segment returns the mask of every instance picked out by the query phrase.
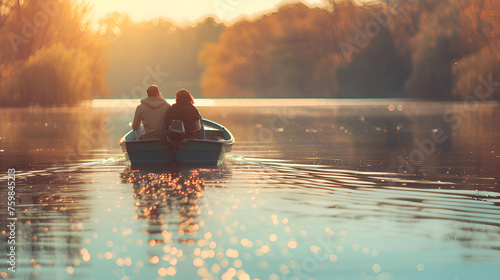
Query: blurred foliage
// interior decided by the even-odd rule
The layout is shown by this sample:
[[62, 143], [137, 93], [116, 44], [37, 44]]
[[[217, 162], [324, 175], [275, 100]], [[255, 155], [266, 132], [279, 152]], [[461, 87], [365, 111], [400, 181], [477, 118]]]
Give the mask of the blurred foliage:
[[[496, 82], [500, 81], [500, 2], [488, 0], [462, 0], [459, 5], [463, 6], [459, 17], [464, 27], [465, 36], [464, 40], [473, 45], [473, 51], [460, 57], [455, 63], [452, 70], [454, 84], [452, 89], [453, 95], [457, 97], [466, 98], [475, 94], [478, 86], [478, 77], [482, 76], [484, 80]], [[489, 98], [500, 99], [500, 89], [497, 88]], [[484, 96], [488, 94], [483, 90], [479, 93]]]
[[[300, 3], [284, 4], [275, 12], [254, 20], [241, 20], [227, 27], [210, 17], [194, 25], [182, 27], [162, 18], [136, 23], [126, 14], [115, 12], [100, 20], [98, 31], [90, 28], [89, 7], [65, 1], [49, 0], [0, 0], [0, 105], [73, 104], [98, 96], [108, 96], [108, 85], [114, 98], [139, 98], [145, 96], [145, 89], [150, 84], [157, 84], [165, 97], [172, 98], [179, 88], [187, 88], [196, 97], [218, 98], [261, 97], [375, 98], [386, 97], [434, 98], [443, 99], [473, 97], [476, 88], [485, 81], [500, 81], [500, 2], [488, 0], [381, 0], [362, 5], [347, 1], [324, 0], [330, 5], [320, 8], [312, 8]], [[498, 89], [487, 98], [500, 98]]]
[[1, 48], [0, 59], [0, 106], [10, 106], [75, 104], [83, 100], [91, 99], [95, 96], [104, 97], [109, 92], [104, 78], [106, 66], [103, 55], [103, 48], [102, 41], [89, 27], [90, 6], [73, 4], [67, 1], [45, 0], [26, 0], [24, 1], [0, 1], [0, 44]]
[[[498, 2], [486, 0], [413, 0], [405, 1], [383, 0], [376, 4], [356, 5], [349, 1], [331, 2], [330, 10], [308, 7], [302, 4], [283, 5], [277, 12], [254, 21], [242, 21], [227, 28], [217, 43], [208, 44], [199, 56], [206, 68], [201, 81], [204, 97], [322, 97], [353, 98], [400, 97], [423, 98], [461, 98], [474, 95], [474, 88], [480, 85], [479, 76], [488, 77], [492, 75], [494, 81], [500, 80], [499, 65], [499, 26], [500, 8]], [[496, 93], [489, 98], [500, 98], [500, 92]]]
[[415, 35], [410, 38], [410, 48], [412, 64], [412, 68], [411, 75], [406, 83], [406, 91], [409, 96], [429, 98], [436, 97], [450, 97], [453, 85], [451, 69], [454, 62], [463, 55], [468, 55], [472, 49], [472, 45], [465, 40], [464, 29], [460, 21], [459, 14], [459, 6], [453, 2], [443, 1], [432, 10], [422, 14], [419, 26], [419, 30]]
[[[33, 55], [25, 62], [19, 74], [19, 81], [18, 88], [20, 96], [32, 98], [30, 100], [36, 104], [74, 104], [82, 100], [87, 100], [92, 99], [91, 77], [92, 73], [92, 58], [86, 53], [79, 49], [67, 49], [60, 42], [48, 48], [42, 48]], [[36, 92], [49, 93], [44, 95], [38, 94], [31, 96], [30, 95]], [[77, 94], [73, 92], [77, 89]]]
[[[200, 77], [204, 68], [198, 63], [198, 55], [205, 43], [217, 41], [221, 32], [225, 29], [224, 25], [218, 23], [212, 18], [208, 18], [194, 26], [180, 27], [164, 19], [159, 19], [138, 23], [133, 22], [128, 15], [114, 12], [99, 22], [104, 32], [103, 38], [109, 46], [106, 56], [111, 66], [108, 73], [107, 81], [113, 91], [114, 98], [139, 98], [146, 95], [145, 90], [149, 84], [155, 84], [159, 86], [161, 91], [166, 98], [174, 98], [176, 91], [181, 88], [187, 88], [196, 97], [201, 96], [199, 85]], [[142, 91], [135, 91], [135, 87], [140, 87]]]

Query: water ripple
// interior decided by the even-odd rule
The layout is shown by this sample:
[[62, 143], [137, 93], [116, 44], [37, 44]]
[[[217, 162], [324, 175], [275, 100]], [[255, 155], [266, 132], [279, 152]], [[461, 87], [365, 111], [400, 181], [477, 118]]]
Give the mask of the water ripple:
[[[329, 166], [307, 165], [301, 165], [279, 161], [252, 159], [232, 161], [232, 171], [239, 180], [228, 183], [227, 187], [261, 188], [270, 192], [277, 192], [286, 199], [294, 200], [302, 204], [336, 210], [327, 212], [331, 215], [340, 215], [353, 218], [395, 215], [401, 218], [405, 217], [408, 222], [416, 219], [438, 219], [477, 223], [500, 226], [500, 210], [499, 203], [500, 193], [489, 191], [475, 191], [463, 189], [456, 183], [443, 181], [419, 180], [393, 173], [335, 169]], [[308, 209], [312, 213], [323, 213], [317, 209]]]

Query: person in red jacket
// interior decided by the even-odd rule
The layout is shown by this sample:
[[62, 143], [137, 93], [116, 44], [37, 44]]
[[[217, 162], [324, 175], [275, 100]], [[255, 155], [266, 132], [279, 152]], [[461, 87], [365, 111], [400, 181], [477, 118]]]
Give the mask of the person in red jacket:
[[160, 138], [163, 136], [166, 129], [164, 119], [167, 111], [170, 107], [170, 105], [162, 96], [157, 86], [155, 85], [148, 86], [147, 93], [148, 97], [141, 100], [141, 104], [137, 106], [132, 125], [133, 130], [139, 130], [142, 121], [142, 123], [144, 130], [140, 136], [140, 139], [149, 139]]
[[197, 132], [202, 130], [201, 116], [199, 112], [194, 105], [194, 101], [192, 96], [186, 89], [182, 89], [176, 92], [176, 103], [171, 106], [167, 111], [165, 118], [165, 125], [168, 129], [173, 120], [179, 120], [183, 122], [185, 131], [185, 139], [196, 139]]

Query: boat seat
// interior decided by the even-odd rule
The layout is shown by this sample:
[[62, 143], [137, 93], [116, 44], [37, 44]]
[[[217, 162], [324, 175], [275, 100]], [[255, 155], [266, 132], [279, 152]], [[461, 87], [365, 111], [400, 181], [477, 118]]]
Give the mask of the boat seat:
[[223, 140], [223, 132], [219, 130], [205, 130], [206, 139], [209, 140], [220, 140], [216, 138], [219, 138]]

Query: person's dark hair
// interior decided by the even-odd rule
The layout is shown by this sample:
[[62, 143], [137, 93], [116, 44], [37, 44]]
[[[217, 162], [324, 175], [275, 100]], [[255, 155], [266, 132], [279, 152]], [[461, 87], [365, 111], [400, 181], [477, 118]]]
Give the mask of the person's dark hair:
[[155, 85], [150, 85], [147, 90], [147, 93], [148, 97], [155, 97], [160, 96], [159, 88]]
[[194, 104], [194, 100], [191, 94], [185, 89], [180, 89], [182, 90], [177, 91], [176, 96], [176, 103], [181, 104]]

